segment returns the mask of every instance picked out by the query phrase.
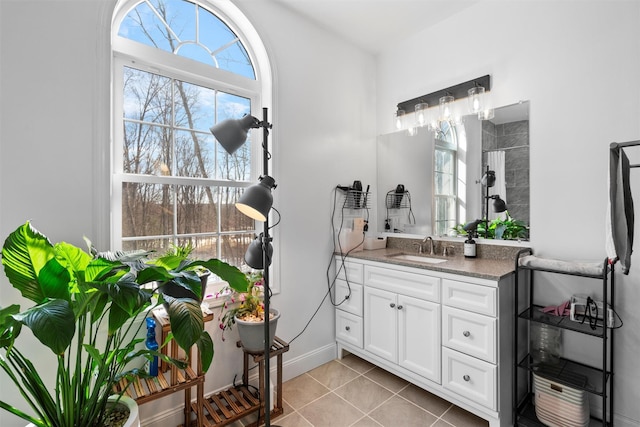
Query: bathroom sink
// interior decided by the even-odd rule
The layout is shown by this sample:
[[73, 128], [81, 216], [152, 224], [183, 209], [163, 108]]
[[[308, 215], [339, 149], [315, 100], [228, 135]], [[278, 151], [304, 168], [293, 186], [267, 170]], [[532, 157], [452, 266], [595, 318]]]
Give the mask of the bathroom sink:
[[400, 253], [402, 254], [389, 255], [389, 259], [390, 258], [398, 260], [408, 261], [427, 264], [437, 264], [442, 263], [447, 261], [446, 259], [434, 258], [424, 256], [407, 254]]

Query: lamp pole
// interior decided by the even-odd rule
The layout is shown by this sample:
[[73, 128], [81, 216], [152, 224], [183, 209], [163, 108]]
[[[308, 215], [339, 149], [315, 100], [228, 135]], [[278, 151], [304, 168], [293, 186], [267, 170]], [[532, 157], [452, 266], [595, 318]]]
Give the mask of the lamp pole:
[[[269, 234], [269, 218], [267, 214], [263, 227], [262, 247], [263, 255], [263, 273], [264, 283], [263, 287], [264, 295], [264, 309], [265, 313], [264, 320], [264, 367], [265, 371], [264, 375], [265, 381], [264, 387], [265, 417], [265, 426], [270, 427], [271, 412], [270, 407], [271, 403], [270, 388], [270, 316], [270, 277], [269, 270], [270, 262], [268, 248], [272, 239]], [[268, 165], [269, 161], [268, 142], [269, 131], [268, 114], [268, 110], [265, 106], [263, 109], [263, 122], [260, 124], [263, 129], [263, 174], [266, 176], [270, 175]]]
[[488, 175], [489, 173], [489, 165], [486, 166], [486, 170], [487, 180], [485, 186], [485, 214], [484, 218], [485, 226], [485, 239], [488, 238], [489, 218], [488, 220], [489, 204], [489, 186], [490, 188]]

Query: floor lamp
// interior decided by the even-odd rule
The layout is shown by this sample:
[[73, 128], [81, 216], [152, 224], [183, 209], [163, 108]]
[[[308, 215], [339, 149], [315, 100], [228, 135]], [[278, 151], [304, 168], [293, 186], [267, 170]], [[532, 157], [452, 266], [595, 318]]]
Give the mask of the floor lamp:
[[250, 128], [263, 128], [263, 174], [258, 183], [248, 187], [235, 205], [238, 210], [252, 219], [263, 222], [263, 231], [249, 246], [245, 255], [245, 260], [250, 267], [263, 270], [264, 288], [264, 344], [265, 394], [264, 398], [265, 406], [265, 426], [269, 427], [271, 415], [270, 376], [270, 279], [269, 270], [273, 248], [271, 243], [272, 239], [269, 233], [269, 213], [272, 207], [273, 201], [271, 190], [276, 187], [275, 180], [268, 175], [268, 164], [270, 156], [268, 149], [268, 142], [269, 130], [272, 126], [268, 121], [268, 109], [263, 107], [263, 120], [247, 115], [240, 119], [230, 119], [224, 120], [210, 128], [211, 132], [226, 151], [231, 154], [241, 146], [246, 141]]
[[497, 213], [503, 212], [507, 210], [505, 202], [497, 194], [489, 196], [489, 188], [494, 186], [496, 179], [495, 175], [495, 171], [489, 170], [489, 166], [487, 164], [485, 173], [481, 179], [481, 184], [485, 186], [485, 193], [484, 197], [485, 205], [485, 214], [484, 218], [485, 224], [485, 238], [489, 237], [488, 236], [489, 224], [489, 220], [488, 216], [489, 212], [489, 200], [492, 199], [494, 200], [493, 205], [493, 211]]

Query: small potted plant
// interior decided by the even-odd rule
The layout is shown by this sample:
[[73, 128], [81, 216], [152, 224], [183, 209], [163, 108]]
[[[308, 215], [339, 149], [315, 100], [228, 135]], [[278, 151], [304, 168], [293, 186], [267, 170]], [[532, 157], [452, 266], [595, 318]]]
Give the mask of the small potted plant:
[[[27, 221], [7, 237], [2, 249], [2, 265], [11, 285], [34, 305], [24, 310], [17, 305], [0, 308], [0, 368], [32, 410], [26, 412], [4, 401], [0, 401], [1, 408], [39, 427], [91, 427], [104, 425], [114, 387], [121, 380], [127, 381], [146, 374], [135, 366], [135, 362], [158, 357], [169, 363], [185, 367], [186, 362], [169, 358], [162, 353], [144, 348], [141, 331], [146, 318], [157, 304], [167, 303], [172, 336], [184, 351], [197, 344], [201, 357], [204, 372], [209, 368], [213, 357], [213, 341], [205, 330], [200, 302], [191, 298], [176, 298], [162, 292], [168, 283], [189, 289], [196, 295], [201, 295], [201, 281], [196, 271], [203, 267], [229, 283], [230, 288], [240, 292], [247, 291], [247, 278], [240, 270], [219, 260], [187, 260], [183, 254], [169, 254], [150, 260], [148, 251], [98, 253], [87, 240], [88, 252], [65, 242], [53, 244]], [[21, 348], [20, 331], [27, 326], [53, 359], [45, 366], [37, 366], [29, 357], [37, 348]], [[39, 372], [56, 370], [54, 390], [47, 387]]]
[[[224, 331], [232, 329], [232, 325], [237, 325], [239, 337], [245, 350], [252, 352], [264, 352], [264, 323], [265, 319], [264, 306], [264, 280], [261, 272], [247, 272], [248, 286], [246, 292], [240, 292], [228, 286], [216, 294], [216, 298], [226, 298], [218, 317], [219, 326], [222, 331], [224, 341]], [[276, 309], [270, 308], [269, 323], [270, 340], [269, 344], [273, 343], [280, 313]]]

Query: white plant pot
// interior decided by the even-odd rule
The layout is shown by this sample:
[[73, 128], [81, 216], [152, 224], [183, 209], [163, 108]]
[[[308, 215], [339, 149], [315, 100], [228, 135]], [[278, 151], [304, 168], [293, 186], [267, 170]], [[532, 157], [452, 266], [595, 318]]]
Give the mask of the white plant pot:
[[[264, 322], [256, 322], [244, 321], [236, 317], [235, 321], [238, 329], [238, 333], [244, 349], [250, 352], [263, 352], [265, 348], [264, 337]], [[269, 311], [275, 315], [270, 319], [269, 324], [270, 341], [269, 343], [270, 347], [274, 339], [278, 320], [280, 316], [279, 310], [271, 309]]]
[[[123, 427], [140, 427], [140, 423], [139, 410], [138, 405], [135, 400], [127, 396], [122, 396], [119, 400], [118, 404], [122, 404], [126, 405], [130, 412], [129, 418], [127, 420], [123, 425]], [[110, 397], [109, 400], [115, 400], [115, 397]]]
[[[129, 410], [129, 417], [123, 425], [123, 427], [140, 427], [139, 409], [136, 401], [131, 398], [127, 396], [122, 396], [118, 403], [126, 406]], [[116, 398], [116, 396], [109, 397], [109, 401], [114, 401]], [[35, 427], [34, 423], [30, 423], [25, 427]]]

